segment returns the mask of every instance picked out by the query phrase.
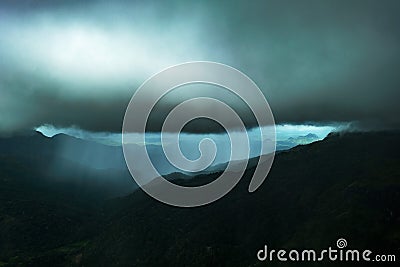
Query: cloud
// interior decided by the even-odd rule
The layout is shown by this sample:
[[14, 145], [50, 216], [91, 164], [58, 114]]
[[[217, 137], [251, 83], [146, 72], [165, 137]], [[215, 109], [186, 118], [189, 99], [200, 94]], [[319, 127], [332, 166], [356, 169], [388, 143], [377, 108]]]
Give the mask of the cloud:
[[[185, 1], [161, 2], [94, 1], [86, 3], [79, 1], [3, 1], [0, 14], [0, 132], [7, 133], [34, 128], [44, 124], [66, 127], [73, 126], [92, 131], [120, 132], [126, 106], [135, 89], [151, 75], [170, 65], [193, 60], [219, 61], [237, 68], [253, 79], [264, 92], [278, 123], [321, 124], [329, 122], [353, 121], [362, 128], [400, 128], [399, 114], [400, 80], [398, 73], [400, 62], [400, 18], [397, 14], [400, 6], [397, 1], [353, 1], [349, 3], [333, 1], [255, 1], [223, 2], [205, 1], [190, 4]], [[158, 130], [166, 112], [183, 99], [206, 94], [228, 101], [240, 113], [250, 127], [255, 121], [240, 101], [217, 91], [205, 88], [177, 93], [164, 100], [153, 114], [153, 122], [148, 125], [151, 130]], [[211, 131], [218, 128], [203, 121], [186, 129], [190, 131]]]

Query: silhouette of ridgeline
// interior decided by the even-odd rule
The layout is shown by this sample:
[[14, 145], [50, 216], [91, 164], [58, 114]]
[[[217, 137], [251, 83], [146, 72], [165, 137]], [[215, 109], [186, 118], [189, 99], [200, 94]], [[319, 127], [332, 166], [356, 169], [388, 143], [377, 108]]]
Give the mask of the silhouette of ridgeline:
[[[400, 157], [400, 134], [396, 132], [371, 132], [331, 134], [323, 140], [307, 145], [301, 145], [276, 155], [271, 171], [264, 183], [258, 190], [251, 194], [247, 191], [254, 167], [250, 167], [236, 187], [223, 198], [209, 205], [190, 209], [171, 207], [154, 200], [139, 189], [128, 196], [105, 201], [91, 200], [84, 195], [75, 194], [74, 202], [50, 193], [59, 187], [56, 183], [48, 182], [51, 191], [25, 183], [12, 182], [30, 176], [29, 169], [20, 169], [10, 172], [11, 167], [19, 168], [17, 157], [13, 162], [4, 161], [7, 156], [2, 155], [0, 208], [1, 212], [0, 229], [0, 261], [6, 266], [170, 266], [262, 266], [266, 264], [257, 261], [256, 253], [266, 245], [270, 248], [300, 249], [304, 248], [323, 249], [335, 247], [337, 238], [345, 238], [350, 248], [363, 250], [368, 249], [376, 253], [396, 254], [400, 247]], [[183, 174], [172, 174], [167, 178], [188, 186], [206, 183], [218, 177], [217, 173], [203, 174], [188, 180]], [[327, 262], [316, 262], [316, 266], [325, 266]], [[275, 261], [268, 265], [281, 265]]]

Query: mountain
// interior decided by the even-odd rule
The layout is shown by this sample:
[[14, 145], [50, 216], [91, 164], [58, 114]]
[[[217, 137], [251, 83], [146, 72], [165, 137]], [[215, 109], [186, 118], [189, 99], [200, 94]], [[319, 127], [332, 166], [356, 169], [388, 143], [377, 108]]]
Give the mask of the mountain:
[[[275, 153], [278, 154], [286, 150], [292, 149], [293, 148], [299, 145], [306, 145], [320, 140], [320, 138], [315, 134], [310, 133], [304, 136], [290, 137], [288, 139], [284, 140], [277, 140], [276, 143], [276, 149]], [[201, 172], [201, 174], [205, 174], [217, 172], [225, 170], [227, 168], [228, 162], [223, 162], [225, 163], [216, 164], [209, 167], [205, 170]], [[254, 157], [250, 158], [248, 164], [247, 163], [248, 168], [255, 167], [258, 162], [258, 158]], [[234, 160], [232, 166], [233, 170], [235, 169], [235, 165], [236, 165], [242, 161], [240, 160]]]
[[50, 138], [45, 136], [39, 132], [34, 131], [33, 133], [7, 138], [0, 138], [0, 142], [1, 154], [6, 154], [10, 156], [14, 156], [26, 158], [29, 157], [44, 157], [50, 159], [55, 157], [85, 166], [89, 168], [98, 169], [125, 169], [126, 167], [121, 147], [104, 145], [98, 143], [77, 138], [64, 134], [58, 134]]
[[[266, 264], [257, 262], [256, 252], [266, 244], [275, 248], [325, 248], [335, 245], [337, 238], [346, 237], [351, 247], [396, 253], [400, 247], [400, 208], [398, 204], [400, 200], [400, 142], [398, 133], [351, 133], [342, 135], [332, 134], [322, 141], [295, 148], [277, 155], [270, 174], [259, 190], [251, 194], [246, 191], [254, 168], [250, 168], [237, 186], [226, 196], [213, 204], [194, 209], [185, 209], [170, 207], [151, 199], [140, 191], [121, 199], [115, 200], [109, 204], [111, 226], [100, 234], [86, 251], [86, 263], [91, 264], [101, 262], [107, 265], [135, 263], [140, 266], [249, 266]], [[203, 183], [216, 178], [218, 174], [200, 176], [193, 180], [184, 180], [182, 184]]]
[[292, 148], [298, 145], [305, 145], [317, 141], [321, 139], [315, 134], [310, 133], [304, 136], [292, 137], [290, 137], [285, 140], [278, 140], [276, 150], [278, 151], [287, 150]]
[[[330, 134], [323, 140], [284, 151], [277, 154], [270, 173], [262, 186], [252, 194], [247, 191], [254, 167], [250, 166], [237, 186], [223, 198], [206, 206], [189, 209], [172, 207], [158, 202], [139, 189], [127, 196], [101, 201], [90, 202], [85, 195], [75, 195], [74, 199], [68, 201], [50, 194], [38, 194], [34, 183], [23, 187], [12, 183], [21, 176], [28, 178], [31, 174], [25, 169], [19, 169], [12, 175], [1, 173], [3, 189], [6, 176], [8, 190], [18, 191], [18, 194], [1, 194], [0, 245], [0, 262], [5, 266], [263, 266], [267, 264], [273, 266], [284, 266], [278, 262], [259, 262], [255, 254], [266, 245], [275, 249], [323, 249], [336, 246], [336, 240], [343, 237], [347, 240], [349, 248], [362, 250], [369, 249], [375, 253], [398, 254], [400, 247], [400, 155], [400, 132], [357, 133]], [[171, 178], [177, 183], [189, 186], [206, 183], [217, 178], [219, 173], [198, 175], [190, 180], [180, 174], [171, 174]], [[311, 264], [317, 266], [329, 265], [330, 261]], [[333, 262], [334, 266], [344, 266], [342, 262]], [[6, 163], [11, 168], [15, 165]]]
[[133, 181], [126, 167], [119, 163], [123, 158], [121, 148], [103, 145], [93, 142], [83, 140], [65, 135], [58, 135], [51, 138], [46, 137], [37, 131], [30, 134], [6, 138], [0, 138], [0, 172], [3, 178], [8, 177], [4, 182], [22, 186], [34, 184], [36, 187], [40, 187], [49, 191], [55, 190], [59, 193], [66, 193], [72, 196], [82, 194], [91, 197], [103, 199], [129, 194], [135, 190], [137, 186]]
[[304, 136], [292, 137], [288, 138], [288, 141], [298, 144], [308, 144], [315, 141], [319, 139], [319, 137], [315, 134], [310, 133]]

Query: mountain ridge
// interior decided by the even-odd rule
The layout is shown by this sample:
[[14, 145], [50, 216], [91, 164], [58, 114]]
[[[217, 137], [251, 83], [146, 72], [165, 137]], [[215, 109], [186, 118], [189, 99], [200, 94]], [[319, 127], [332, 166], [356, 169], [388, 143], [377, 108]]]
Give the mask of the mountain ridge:
[[[261, 266], [266, 263], [257, 262], [256, 252], [266, 244], [271, 248], [311, 248], [320, 249], [334, 246], [337, 238], [345, 238], [352, 248], [369, 249], [374, 252], [395, 253], [400, 247], [400, 209], [397, 204], [400, 200], [400, 134], [396, 132], [379, 132], [375, 133], [335, 133], [320, 141], [294, 148], [277, 154], [269, 175], [260, 188], [250, 195], [247, 190], [255, 167], [250, 167], [237, 185], [223, 198], [211, 204], [191, 209], [171, 207], [153, 199], [139, 189], [128, 195], [101, 201], [77, 194], [70, 200], [57, 194], [46, 193], [34, 184], [30, 185], [12, 184], [17, 179], [0, 165], [1, 183], [0, 222], [0, 261], [5, 266], [133, 266]], [[220, 171], [187, 179], [171, 174], [170, 180], [187, 187], [206, 183], [218, 178]], [[31, 176], [23, 168], [14, 175]], [[7, 167], [12, 169], [12, 164], [0, 160]]]

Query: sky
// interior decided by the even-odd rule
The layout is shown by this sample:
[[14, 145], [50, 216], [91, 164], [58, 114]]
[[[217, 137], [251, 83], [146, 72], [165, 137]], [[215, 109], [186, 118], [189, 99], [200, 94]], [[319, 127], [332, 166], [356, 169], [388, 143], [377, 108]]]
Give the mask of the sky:
[[[400, 29], [400, 3], [396, 1], [220, 1], [143, 1], [7, 1], [0, 2], [0, 134], [10, 134], [52, 124], [56, 128], [76, 128], [95, 133], [120, 133], [126, 106], [135, 91], [150, 76], [171, 65], [198, 60], [215, 61], [234, 66], [254, 80], [269, 102], [277, 124], [322, 126], [340, 123], [351, 123], [356, 127], [367, 129], [400, 128], [398, 100], [400, 96]], [[184, 88], [160, 102], [149, 126], [150, 131], [158, 129], [164, 114], [183, 99], [204, 94], [230, 100], [215, 88], [193, 88], [188, 91]], [[232, 98], [230, 104], [247, 119], [251, 117], [239, 101]], [[195, 125], [187, 130], [191, 132], [202, 132], [204, 127]], [[250, 118], [247, 126], [255, 126]]]
[[[120, 146], [122, 143], [122, 133], [91, 132], [85, 131], [81, 129], [72, 127], [64, 128], [58, 128], [51, 125], [44, 125], [35, 129], [48, 137], [52, 137], [58, 134], [66, 134], [74, 137], [93, 141], [107, 145], [116, 146]], [[340, 127], [349, 127], [349, 125], [335, 125], [325, 126], [303, 125], [293, 125], [285, 124], [276, 126], [276, 141], [285, 141], [291, 137], [295, 137], [304, 136], [311, 133], [317, 135], [319, 140], [321, 140], [326, 137], [329, 133], [342, 130]], [[194, 143], [197, 143], [204, 138], [210, 138], [214, 140], [223, 142], [228, 138], [226, 134], [216, 133], [207, 134], [203, 133], [195, 133], [197, 134], [182, 132], [180, 138], [184, 142], [194, 141]], [[149, 132], [146, 137], [146, 145], [161, 145], [160, 133]], [[250, 136], [248, 141], [260, 141], [259, 132], [254, 128], [248, 131]], [[137, 144], [141, 145], [139, 136], [137, 139]], [[172, 139], [174, 136], [168, 137], [166, 137]]]
[[[211, 166], [208, 171], [215, 170], [213, 167], [232, 161], [239, 160], [246, 160], [249, 158], [257, 157], [264, 153], [270, 153], [274, 151], [266, 149], [261, 150], [261, 144], [264, 138], [260, 138], [260, 133], [256, 127], [248, 131], [249, 148], [236, 146], [239, 152], [235, 155], [231, 154], [233, 148], [229, 136], [225, 133], [193, 133], [181, 132], [179, 135], [179, 149], [184, 156], [189, 160], [199, 160], [200, 166]], [[175, 172], [179, 172], [187, 168], [184, 160], [179, 157], [180, 153], [174, 153], [168, 160], [165, 156], [165, 149], [171, 149], [176, 142], [174, 134], [170, 133], [164, 133], [162, 138], [160, 133], [152, 132], [147, 132], [145, 138], [145, 143], [141, 141], [140, 134], [136, 133], [130, 133], [129, 144], [136, 146], [141, 146], [145, 144], [147, 152], [153, 164], [161, 174], [166, 174]], [[276, 151], [286, 150], [300, 144], [305, 144], [324, 139], [331, 132], [337, 130], [339, 126], [288, 125], [276, 125]], [[73, 139], [64, 139], [70, 141], [61, 144], [58, 149], [58, 153], [63, 156], [96, 168], [100, 166], [104, 166], [116, 168], [125, 168], [125, 165], [118, 156], [110, 158], [107, 154], [111, 150], [98, 149], [95, 154], [90, 151], [76, 151], [77, 147], [73, 145]], [[110, 146], [119, 147], [122, 145], [122, 133], [89, 132], [78, 128], [69, 127], [67, 128], [56, 128], [50, 125], [45, 125], [35, 129], [49, 138], [61, 133], [78, 138], [92, 141]], [[144, 167], [143, 157], [138, 158], [140, 163], [136, 165], [137, 170], [141, 170], [142, 175], [152, 174]], [[210, 146], [204, 146], [200, 149], [201, 141], [207, 138], [215, 145], [215, 154], [213, 154], [214, 149]], [[315, 134], [315, 138], [303, 138], [297, 141], [296, 137], [304, 137], [310, 133]], [[183, 166], [183, 169], [174, 167], [173, 163]], [[213, 159], [209, 162], [211, 154]], [[296, 138], [290, 142], [290, 138]]]

